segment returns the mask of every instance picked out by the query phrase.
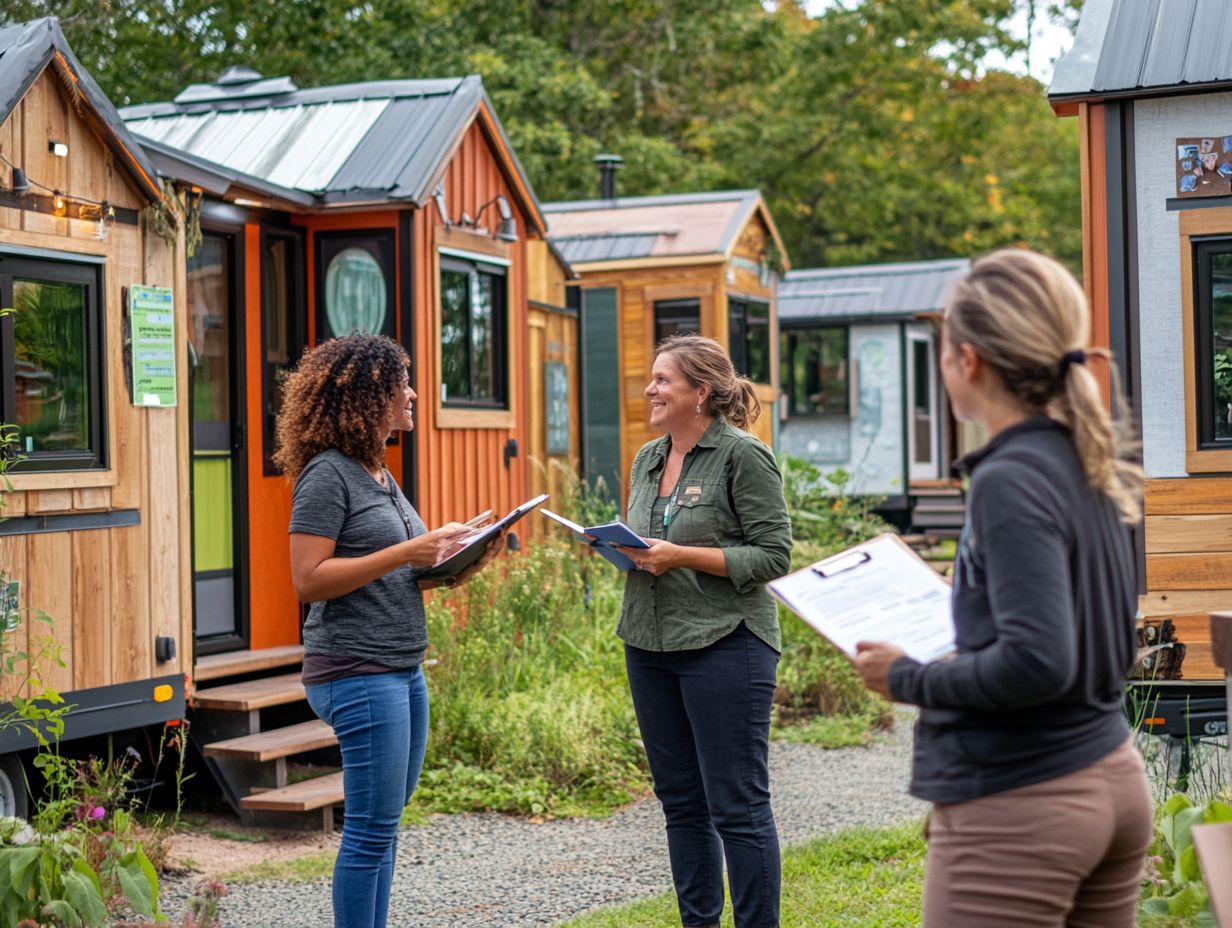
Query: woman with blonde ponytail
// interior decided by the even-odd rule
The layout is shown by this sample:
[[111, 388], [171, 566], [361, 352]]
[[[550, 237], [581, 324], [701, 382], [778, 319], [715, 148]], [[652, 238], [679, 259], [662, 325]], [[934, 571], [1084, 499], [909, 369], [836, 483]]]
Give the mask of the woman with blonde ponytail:
[[718, 928], [724, 904], [723, 873], [726, 859], [735, 928], [779, 928], [780, 851], [769, 794], [768, 737], [780, 642], [776, 607], [763, 584], [786, 573], [790, 565], [791, 535], [781, 479], [773, 453], [747, 431], [761, 411], [750, 381], [737, 375], [720, 343], [694, 334], [665, 339], [656, 352], [649, 386], [650, 424], [665, 433], [639, 450], [631, 471], [626, 522], [651, 545], [648, 549], [622, 549], [637, 565], [628, 575], [617, 633], [625, 643], [628, 680], [657, 795], [664, 810], [670, 861], [682, 925], [688, 928]]
[[[1153, 814], [1143, 763], [1132, 745], [1122, 706], [1123, 680], [1135, 659], [1136, 570], [1129, 528], [1140, 518], [1141, 475], [1122, 425], [1111, 418], [1088, 360], [1110, 354], [1089, 346], [1089, 313], [1083, 291], [1068, 271], [1052, 259], [1024, 250], [1003, 250], [981, 258], [955, 287], [946, 309], [941, 354], [942, 377], [957, 417], [983, 426], [993, 438], [958, 464], [971, 478], [967, 517], [955, 565], [953, 604], [957, 652], [950, 660], [921, 665], [887, 643], [862, 643], [856, 661], [866, 686], [890, 699], [921, 706], [916, 732], [911, 793], [934, 804], [927, 828], [929, 844], [924, 899], [924, 928], [1132, 927]], [[1126, 409], [1113, 370], [1113, 408]]]

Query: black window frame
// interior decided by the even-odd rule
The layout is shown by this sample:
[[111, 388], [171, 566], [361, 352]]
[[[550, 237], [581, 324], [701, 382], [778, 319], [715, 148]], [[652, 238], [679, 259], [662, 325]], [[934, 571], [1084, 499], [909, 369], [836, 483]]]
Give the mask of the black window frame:
[[263, 227], [260, 242], [261, 330], [260, 352], [261, 362], [262, 457], [264, 476], [278, 476], [282, 472], [271, 460], [277, 445], [275, 432], [277, 411], [274, 401], [277, 394], [277, 365], [268, 360], [267, 348], [272, 321], [268, 297], [271, 284], [270, 250], [273, 243], [277, 241], [290, 243], [290, 257], [286, 271], [287, 302], [286, 317], [283, 321], [288, 339], [289, 353], [288, 368], [294, 367], [307, 344], [304, 283], [305, 237], [302, 231], [291, 228]]
[[[852, 418], [851, 385], [852, 370], [851, 351], [851, 326], [843, 324], [831, 325], [806, 324], [786, 326], [780, 325], [780, 391], [787, 396], [787, 415], [789, 419], [838, 420]], [[843, 407], [841, 411], [833, 410], [822, 412], [798, 412], [795, 403], [795, 384], [790, 341], [792, 337], [797, 337], [802, 333], [810, 333], [819, 331], [837, 331], [843, 333], [844, 345], [844, 358], [846, 367], [845, 388], [842, 392]]]
[[[465, 336], [463, 340], [470, 393], [465, 396], [444, 395], [441, 399], [442, 408], [505, 410], [510, 409], [509, 398], [508, 355], [509, 347], [508, 329], [509, 305], [508, 266], [491, 259], [465, 256], [441, 251], [438, 256], [437, 284], [438, 288], [438, 324], [443, 328], [443, 287], [441, 279], [445, 271], [474, 275], [481, 274], [493, 278], [492, 344], [492, 367], [493, 397], [477, 397], [477, 377], [470, 351], [472, 315], [468, 300]], [[441, 359], [441, 389], [444, 390], [444, 360], [445, 346], [442, 339], [440, 343]]]
[[[108, 405], [106, 367], [107, 354], [103, 312], [105, 304], [105, 268], [103, 263], [82, 261], [79, 256], [23, 255], [0, 251], [0, 306], [14, 306], [13, 278], [44, 280], [53, 283], [79, 284], [85, 286], [85, 339], [86, 381], [91, 401], [88, 405], [87, 428], [90, 451], [23, 451], [20, 434], [18, 451], [25, 459], [10, 465], [9, 473], [51, 473], [71, 471], [108, 470], [107, 425]], [[0, 317], [0, 422], [16, 423], [16, 368], [14, 318], [11, 313]]]
[[[698, 296], [678, 299], [660, 300], [654, 302], [654, 329], [656, 346], [672, 334], [701, 334], [701, 301]], [[676, 333], [661, 334], [665, 326], [675, 326]], [[685, 328], [682, 323], [695, 322], [694, 328]]]
[[386, 307], [384, 320], [379, 333], [396, 340], [396, 296], [397, 292], [395, 230], [390, 227], [353, 230], [334, 230], [317, 232], [314, 236], [314, 267], [316, 333], [315, 342], [319, 343], [333, 337], [350, 333], [335, 333], [329, 328], [326, 306], [326, 277], [329, 265], [335, 256], [348, 248], [355, 247], [363, 249], [373, 256], [384, 275]]
[[[769, 301], [740, 296], [728, 296], [729, 337], [729, 354], [737, 374], [747, 377], [754, 383], [767, 386], [772, 385], [773, 367]], [[749, 366], [750, 348], [754, 338], [754, 329], [762, 330], [765, 364], [764, 377], [755, 376], [758, 372], [751, 371]], [[764, 309], [764, 321], [751, 326], [749, 309], [752, 305]]]
[[1212, 297], [1213, 281], [1211, 256], [1217, 254], [1232, 255], [1232, 237], [1223, 236], [1192, 240], [1194, 289], [1193, 308], [1194, 313], [1195, 357], [1194, 371], [1198, 382], [1194, 384], [1196, 399], [1197, 433], [1197, 446], [1199, 450], [1232, 449], [1232, 435], [1222, 438], [1216, 437], [1214, 428], [1215, 406], [1215, 380], [1213, 370], [1215, 332], [1214, 334]]

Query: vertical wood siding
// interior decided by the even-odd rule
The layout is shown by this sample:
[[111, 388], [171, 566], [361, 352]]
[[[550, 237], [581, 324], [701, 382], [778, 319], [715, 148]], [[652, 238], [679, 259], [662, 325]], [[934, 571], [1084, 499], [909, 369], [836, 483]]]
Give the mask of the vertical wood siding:
[[[0, 207], [0, 242], [106, 258], [101, 306], [105, 351], [107, 471], [13, 476], [17, 492], [6, 494], [6, 516], [138, 509], [140, 525], [129, 527], [0, 537], [0, 569], [21, 581], [23, 606], [51, 617], [52, 625], [30, 621], [6, 639], [5, 648], [39, 649], [45, 641], [55, 642], [65, 667], [43, 662], [44, 681], [64, 692], [186, 671], [192, 662], [191, 617], [185, 593], [189, 589], [188, 524], [186, 307], [179, 252], [137, 226], [113, 224], [105, 243], [93, 239], [94, 223]], [[55, 75], [44, 71], [0, 128], [0, 154], [23, 166], [32, 180], [77, 196], [138, 210], [145, 204], [106, 145], [67, 100]], [[140, 409], [132, 406], [122, 352], [123, 289], [138, 282], [175, 287], [179, 405], [174, 409]], [[156, 634], [177, 637], [177, 661], [159, 665], [152, 654]], [[69, 157], [59, 159], [46, 151], [49, 138], [68, 142]]]

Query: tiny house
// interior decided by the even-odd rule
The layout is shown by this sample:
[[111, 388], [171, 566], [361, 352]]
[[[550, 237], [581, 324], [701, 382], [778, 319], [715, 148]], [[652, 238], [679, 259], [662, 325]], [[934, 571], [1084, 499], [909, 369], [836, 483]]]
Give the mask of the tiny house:
[[[49, 634], [64, 666], [45, 652], [41, 677], [73, 706], [66, 719], [65, 739], [172, 720], [184, 716], [184, 676], [192, 667], [191, 591], [187, 567], [191, 554], [188, 457], [188, 356], [183, 338], [189, 323], [182, 233], [165, 240], [153, 232], [149, 213], [168, 208], [153, 165], [99, 87], [77, 61], [54, 18], [0, 28], [0, 305], [15, 310], [0, 320], [0, 420], [18, 426], [20, 460], [11, 464], [0, 532], [0, 580], [6, 590], [4, 652], [41, 652]], [[14, 726], [0, 732], [0, 814], [22, 814], [26, 791], [13, 752], [33, 743]], [[0, 699], [12, 700], [18, 676], [0, 676]], [[39, 612], [51, 618], [50, 626], [29, 619]]]
[[1232, 130], [1232, 23], [1223, 6], [1194, 0], [1131, 4], [1086, 0], [1073, 50], [1058, 61], [1048, 98], [1059, 116], [1077, 116], [1081, 145], [1084, 281], [1093, 309], [1094, 343], [1110, 347], [1141, 431], [1145, 515], [1139, 538], [1141, 612], [1150, 627], [1168, 623], [1188, 653], [1179, 665], [1182, 680], [1223, 678], [1211, 659], [1207, 613], [1232, 608], [1232, 379], [1229, 302], [1232, 297]]
[[624, 483], [638, 448], [655, 436], [648, 423], [648, 404], [642, 392], [649, 381], [654, 345], [673, 333], [694, 332], [713, 337], [728, 348], [738, 372], [752, 379], [764, 410], [753, 431], [767, 446], [775, 443], [774, 407], [778, 389], [777, 323], [775, 289], [780, 271], [786, 267], [786, 252], [766, 204], [756, 189], [647, 197], [615, 197], [610, 173], [605, 175], [602, 199], [544, 204], [550, 238], [580, 278], [573, 290], [572, 301], [580, 312], [582, 467], [592, 483], [600, 477], [615, 497]]
[[850, 476], [849, 493], [882, 497], [881, 511], [901, 526], [952, 530], [962, 525], [961, 502], [947, 507], [943, 501], [958, 498], [948, 479], [951, 461], [977, 442], [977, 437], [953, 422], [939, 378], [939, 322], [950, 285], [969, 268], [969, 260], [955, 259], [789, 271], [777, 289], [781, 368], [779, 449], [784, 453], [808, 460], [826, 472], [844, 469]]

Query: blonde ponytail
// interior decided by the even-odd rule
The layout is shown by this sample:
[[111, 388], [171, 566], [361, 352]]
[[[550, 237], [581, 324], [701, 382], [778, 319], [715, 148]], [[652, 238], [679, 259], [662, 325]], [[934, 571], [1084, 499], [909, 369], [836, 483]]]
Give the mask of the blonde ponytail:
[[[969, 343], [978, 355], [999, 373], [1007, 389], [1024, 404], [1042, 411], [1069, 428], [1088, 484], [1106, 494], [1120, 510], [1124, 521], [1133, 525], [1141, 516], [1142, 469], [1133, 458], [1136, 448], [1123, 415], [1127, 407], [1110, 351], [1088, 347], [1090, 322], [1085, 293], [1069, 271], [1053, 259], [1027, 250], [1005, 249], [980, 258], [953, 290], [945, 314], [946, 337], [955, 345]], [[1105, 407], [1099, 384], [1085, 362], [1091, 356], [1106, 358], [1112, 374], [1112, 404], [1118, 415], [1115, 419]]]

